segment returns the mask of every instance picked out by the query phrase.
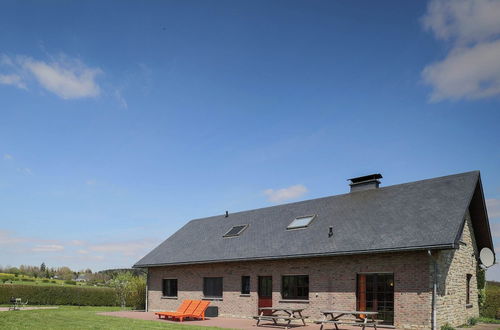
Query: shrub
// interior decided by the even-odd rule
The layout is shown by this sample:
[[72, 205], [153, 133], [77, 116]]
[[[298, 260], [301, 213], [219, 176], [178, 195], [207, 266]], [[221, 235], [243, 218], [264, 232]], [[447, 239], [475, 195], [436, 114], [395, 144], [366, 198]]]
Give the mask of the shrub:
[[139, 277], [135, 276], [129, 281], [128, 286], [129, 294], [127, 298], [127, 306], [131, 306], [133, 309], [140, 310], [144, 310], [145, 308], [146, 285], [146, 281], [145, 277]]
[[71, 280], [67, 280], [63, 282], [66, 284], [71, 285], [76, 285], [77, 284], [76, 281]]
[[500, 286], [493, 284], [495, 283], [488, 282], [486, 286], [486, 297], [484, 303], [480, 307], [480, 314], [482, 317], [493, 318], [497, 318], [497, 312], [500, 308]]
[[446, 324], [442, 325], [440, 329], [443, 330], [454, 330], [456, 329], [452, 327], [449, 323], [444, 323]]
[[45, 283], [49, 283], [49, 280], [47, 279], [43, 279], [42, 282]]
[[21, 281], [26, 282], [35, 282], [35, 279], [29, 278], [22, 278]]
[[69, 305], [92, 306], [115, 306], [118, 304], [115, 292], [112, 288], [91, 288], [79, 287], [57, 286], [14, 285], [0, 285], [0, 304], [9, 304], [10, 297], [18, 297], [24, 300], [28, 300], [30, 304], [39, 305]]
[[473, 317], [472, 317], [468, 319], [466, 325], [469, 326], [473, 326], [477, 324], [478, 320], [477, 318]]
[[54, 280], [49, 281], [52, 283], [56, 283], [56, 281]]

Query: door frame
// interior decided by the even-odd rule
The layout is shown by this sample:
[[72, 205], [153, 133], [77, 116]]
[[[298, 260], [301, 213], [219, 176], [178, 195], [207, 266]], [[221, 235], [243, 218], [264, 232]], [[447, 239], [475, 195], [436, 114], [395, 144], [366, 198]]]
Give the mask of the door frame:
[[[273, 279], [272, 275], [265, 275], [263, 276], [258, 276], [257, 279], [257, 308], [264, 307], [272, 307], [273, 305]], [[270, 291], [270, 296], [267, 296], [261, 297], [261, 279], [263, 279], [266, 278], [270, 279], [270, 288], [268, 288]], [[270, 310], [268, 313], [264, 313], [264, 315], [269, 314], [272, 312]], [[258, 314], [260, 314], [258, 310], [257, 310]]]

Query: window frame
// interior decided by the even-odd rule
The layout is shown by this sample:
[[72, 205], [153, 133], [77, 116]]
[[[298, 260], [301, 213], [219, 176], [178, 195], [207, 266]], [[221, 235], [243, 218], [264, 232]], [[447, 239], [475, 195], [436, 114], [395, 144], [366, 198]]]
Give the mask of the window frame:
[[[178, 296], [178, 279], [176, 278], [163, 278], [162, 281], [162, 297], [175, 298], [179, 297]], [[165, 284], [169, 281], [175, 281], [175, 294], [176, 295], [170, 294], [166, 291], [170, 291], [171, 287], [168, 285]]]
[[[230, 228], [223, 236], [223, 238], [227, 238], [236, 237], [240, 236], [249, 226], [248, 224], [243, 224], [239, 225], [235, 225]], [[229, 234], [235, 227], [244, 227], [235, 234]]]
[[[307, 215], [295, 217], [289, 224], [286, 228], [288, 230], [304, 229], [311, 225], [311, 223], [315, 220], [316, 216], [315, 214], [310, 214], [312, 215]], [[292, 224], [297, 220], [301, 219], [305, 219], [306, 218], [310, 218], [310, 220], [304, 225], [297, 225], [293, 226]]]
[[[286, 274], [281, 276], [281, 296], [282, 300], [296, 300], [309, 301], [310, 286], [309, 279], [309, 274]], [[307, 279], [307, 285], [299, 286], [297, 282], [299, 277], [303, 277]], [[285, 288], [285, 277], [290, 279], [294, 278], [296, 283], [288, 284], [290, 287]], [[305, 289], [308, 293], [304, 295], [299, 295], [299, 291]], [[285, 289], [289, 290], [289, 294], [285, 294]]]
[[241, 287], [240, 294], [243, 295], [250, 295], [251, 287], [251, 277], [249, 276], [241, 276]]
[[471, 298], [471, 286], [472, 274], [466, 274], [466, 305], [468, 306], [472, 306], [470, 296]]
[[[215, 299], [219, 299], [223, 298], [223, 277], [203, 277], [203, 294], [204, 298]], [[220, 296], [216, 294], [209, 294], [215, 292], [209, 292], [209, 289], [207, 286], [207, 282], [210, 280], [220, 280], [220, 291]], [[219, 286], [219, 285], [211, 285], [213, 286], [210, 290], [214, 289], [214, 291], [219, 289], [217, 286]]]
[[[356, 275], [356, 309], [362, 311], [364, 310], [369, 311], [373, 311], [373, 306], [368, 306], [369, 303], [373, 304], [373, 301], [376, 301], [378, 307], [380, 302], [384, 302], [386, 308], [378, 313], [377, 318], [378, 319], [382, 320], [381, 325], [385, 325], [394, 326], [394, 317], [395, 313], [394, 308], [394, 303], [396, 300], [395, 291], [396, 284], [394, 272], [358, 272]], [[372, 286], [372, 290], [369, 289], [369, 282], [378, 284], [383, 282], [377, 277], [382, 276], [390, 276], [392, 280], [391, 290], [390, 291], [383, 287], [381, 292], [380, 291], [378, 286]], [[383, 301], [379, 301], [378, 293], [382, 293], [385, 295], [391, 292], [392, 298], [387, 301], [387, 295]], [[360, 281], [362, 276], [364, 276], [364, 292], [360, 291]], [[380, 318], [387, 314], [391, 317], [388, 320]], [[367, 278], [369, 276], [373, 276], [376, 278], [372, 278], [370, 282]], [[373, 299], [369, 299], [369, 298], [370, 290], [371, 291]], [[362, 299], [364, 302], [365, 306], [361, 308]]]

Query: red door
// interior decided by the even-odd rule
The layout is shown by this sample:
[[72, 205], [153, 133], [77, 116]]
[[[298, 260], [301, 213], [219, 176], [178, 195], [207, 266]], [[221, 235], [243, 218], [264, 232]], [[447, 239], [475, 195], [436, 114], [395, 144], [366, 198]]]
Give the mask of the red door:
[[[259, 308], [264, 307], [272, 307], [272, 277], [270, 276], [259, 276], [258, 279], [258, 306]], [[270, 315], [272, 311], [266, 311], [265, 310], [264, 315]]]

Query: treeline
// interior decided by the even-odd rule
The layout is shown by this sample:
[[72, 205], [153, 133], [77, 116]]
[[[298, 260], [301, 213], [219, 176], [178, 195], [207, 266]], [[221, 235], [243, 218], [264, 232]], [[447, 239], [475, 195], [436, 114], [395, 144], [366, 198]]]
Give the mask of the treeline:
[[80, 279], [90, 285], [105, 285], [111, 281], [114, 278], [120, 274], [129, 273], [136, 277], [144, 276], [144, 271], [137, 269], [112, 269], [100, 271], [94, 273], [90, 268], [79, 270], [77, 271], [65, 266], [61, 267], [47, 267], [44, 262], [40, 266], [22, 265], [18, 267], [4, 266], [4, 267], [0, 265], [0, 273], [12, 274], [17, 277], [17, 276], [22, 275], [34, 278], [47, 279], [58, 279], [66, 281], [72, 281]]

